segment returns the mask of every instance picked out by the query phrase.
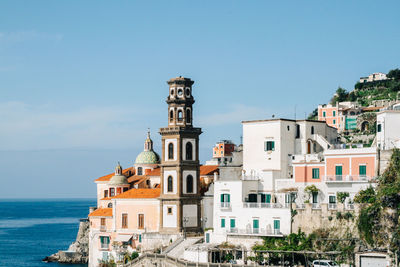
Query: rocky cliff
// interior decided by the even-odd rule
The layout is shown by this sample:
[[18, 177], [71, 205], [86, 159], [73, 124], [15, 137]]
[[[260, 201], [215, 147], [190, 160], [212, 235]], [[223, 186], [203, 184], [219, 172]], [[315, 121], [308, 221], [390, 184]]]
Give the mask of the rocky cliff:
[[43, 261], [49, 262], [72, 263], [88, 263], [89, 241], [89, 222], [87, 219], [83, 219], [80, 221], [78, 233], [75, 241], [69, 247], [67, 251], [60, 251], [54, 254], [43, 259]]

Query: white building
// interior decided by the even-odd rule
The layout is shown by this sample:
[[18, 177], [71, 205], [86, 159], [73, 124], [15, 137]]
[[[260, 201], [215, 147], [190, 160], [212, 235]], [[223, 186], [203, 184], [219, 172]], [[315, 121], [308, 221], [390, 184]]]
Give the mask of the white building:
[[395, 148], [400, 148], [400, 110], [385, 110], [377, 114], [377, 120], [376, 139], [378, 148], [382, 150], [389, 150]]
[[360, 78], [359, 82], [361, 83], [377, 81], [382, 80], [386, 80], [387, 78], [386, 74], [378, 72], [379, 73], [373, 73], [366, 77], [360, 77]]

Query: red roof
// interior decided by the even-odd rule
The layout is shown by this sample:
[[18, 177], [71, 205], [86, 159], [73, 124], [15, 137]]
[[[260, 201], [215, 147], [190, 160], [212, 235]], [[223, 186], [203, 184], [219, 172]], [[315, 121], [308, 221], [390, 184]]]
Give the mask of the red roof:
[[145, 198], [157, 198], [159, 197], [161, 192], [159, 188], [151, 188], [153, 189], [145, 188], [137, 188], [139, 189], [134, 188], [125, 192], [114, 197], [112, 198], [115, 199], [131, 199], [140, 198], [138, 199]]
[[[122, 172], [122, 174], [128, 177], [132, 176], [135, 172], [135, 168], [133, 167], [129, 167], [131, 168], [124, 169]], [[108, 181], [110, 180], [113, 175], [114, 177], [114, 173], [112, 173], [98, 178], [95, 180], [96, 182], [99, 181]], [[131, 172], [131, 175], [129, 175], [129, 172]]]
[[112, 208], [101, 208], [97, 209], [88, 215], [90, 217], [112, 217]]
[[200, 168], [200, 175], [213, 175], [215, 171], [216, 172], [218, 173], [219, 171], [218, 165], [201, 165]]
[[148, 173], [146, 174], [149, 176], [160, 176], [160, 172], [161, 168], [159, 167], [156, 168], [152, 170]]

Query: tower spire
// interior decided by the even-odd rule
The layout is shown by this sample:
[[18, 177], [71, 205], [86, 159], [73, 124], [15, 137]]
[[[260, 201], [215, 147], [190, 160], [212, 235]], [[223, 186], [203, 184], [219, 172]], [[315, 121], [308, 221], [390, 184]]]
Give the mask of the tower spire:
[[153, 149], [153, 142], [151, 138], [150, 137], [150, 128], [148, 128], [147, 135], [147, 137], [144, 144], [144, 151], [152, 151]]

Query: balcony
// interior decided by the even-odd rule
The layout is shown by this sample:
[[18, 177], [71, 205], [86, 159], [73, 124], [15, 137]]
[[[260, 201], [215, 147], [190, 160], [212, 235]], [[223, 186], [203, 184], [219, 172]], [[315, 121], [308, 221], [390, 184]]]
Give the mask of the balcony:
[[254, 174], [250, 175], [247, 175], [243, 174], [242, 176], [242, 180], [247, 181], [256, 181], [260, 180], [259, 176]]
[[372, 182], [373, 178], [374, 177], [363, 175], [329, 175], [324, 177], [325, 182], [330, 183], [343, 183], [345, 182], [350, 183], [354, 183], [361, 182], [359, 183], [368, 182]]
[[220, 208], [223, 209], [230, 209], [231, 207], [230, 202], [221, 202], [220, 204]]
[[321, 162], [323, 158], [321, 154], [299, 154], [297, 155], [293, 155], [292, 158], [292, 162], [295, 163], [313, 162]]
[[104, 232], [108, 229], [106, 229], [106, 225], [101, 225], [100, 227], [100, 231], [103, 232]]
[[275, 229], [255, 228], [250, 228], [244, 229], [232, 228], [227, 230], [227, 234], [230, 235], [239, 235], [258, 236], [281, 236], [283, 235], [280, 230], [281, 229]]
[[251, 202], [244, 202], [243, 204], [243, 208], [289, 208], [289, 203], [285, 203], [285, 205], [283, 205], [280, 203], [269, 203]]
[[328, 209], [331, 210], [336, 210], [337, 208], [337, 204], [335, 203], [329, 203], [328, 205]]
[[103, 249], [107, 249], [108, 251], [109, 247], [109, 243], [101, 243], [101, 247], [99, 248]]
[[321, 207], [320, 203], [312, 203], [312, 209], [321, 209]]

